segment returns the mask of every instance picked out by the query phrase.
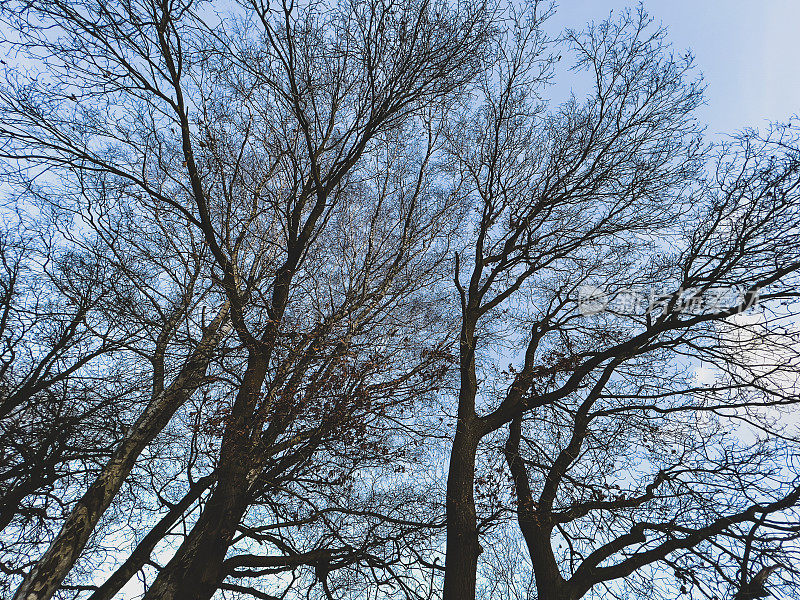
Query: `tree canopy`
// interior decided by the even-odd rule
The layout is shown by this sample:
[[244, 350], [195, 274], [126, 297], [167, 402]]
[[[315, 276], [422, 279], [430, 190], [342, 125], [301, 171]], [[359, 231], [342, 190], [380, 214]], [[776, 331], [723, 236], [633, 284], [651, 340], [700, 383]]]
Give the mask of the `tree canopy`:
[[[800, 219], [800, 137], [796, 120], [710, 139], [697, 115], [705, 89], [691, 54], [681, 52], [641, 6], [578, 30], [553, 31], [554, 6], [540, 1], [491, 5], [475, 0], [356, 0], [210, 3], [179, 0], [4, 0], [0, 5], [5, 61], [0, 89], [0, 163], [3, 225], [0, 241], [0, 595], [18, 600], [143, 598], [508, 599], [796, 597], [800, 579], [800, 430], [798, 426]], [[557, 80], [572, 84], [564, 101], [550, 99]]]

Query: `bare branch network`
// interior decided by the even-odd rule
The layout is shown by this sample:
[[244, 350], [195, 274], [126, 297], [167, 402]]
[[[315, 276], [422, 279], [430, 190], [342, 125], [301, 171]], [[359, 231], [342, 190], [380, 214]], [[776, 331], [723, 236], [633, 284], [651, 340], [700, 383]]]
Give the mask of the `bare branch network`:
[[[681, 54], [641, 6], [577, 31], [554, 31], [546, 2], [485, 4], [478, 0], [309, 0], [206, 2], [178, 0], [1, 0], [0, 179], [0, 595], [16, 600], [395, 599], [709, 599], [796, 598], [800, 592], [800, 370], [800, 138], [796, 119], [715, 141], [706, 138], [696, 113], [705, 90], [690, 54]], [[555, 80], [567, 80], [574, 92], [563, 103], [549, 100]]]

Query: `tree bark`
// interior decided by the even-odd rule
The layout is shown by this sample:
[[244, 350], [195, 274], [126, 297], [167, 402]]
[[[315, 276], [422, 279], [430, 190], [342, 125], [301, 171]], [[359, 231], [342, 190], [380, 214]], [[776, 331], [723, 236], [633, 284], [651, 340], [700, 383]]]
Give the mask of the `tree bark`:
[[475, 412], [475, 399], [477, 391], [477, 381], [475, 367], [475, 350], [474, 321], [466, 317], [461, 333], [460, 356], [460, 383], [457, 427], [450, 456], [446, 497], [446, 555], [443, 600], [474, 600], [476, 592], [477, 559], [481, 551], [479, 544], [474, 494], [475, 466], [477, 447], [480, 440], [479, 425]]
[[177, 598], [190, 598], [194, 600], [208, 600], [214, 595], [225, 575], [223, 562], [239, 523], [249, 504], [249, 474], [258, 469], [259, 461], [254, 455], [257, 437], [261, 424], [254, 421], [254, 410], [260, 398], [260, 392], [267, 373], [268, 356], [254, 350], [250, 355], [244, 380], [236, 399], [221, 445], [217, 484], [197, 522], [174, 556], [162, 570], [145, 595], [145, 600], [171, 600]]
[[460, 424], [455, 436], [450, 461], [447, 485], [446, 507], [447, 521], [446, 531], [447, 535], [444, 589], [443, 600], [468, 600], [475, 599], [477, 562], [481, 550], [479, 545], [474, 496], [474, 475], [477, 438], [471, 430], [472, 423]]

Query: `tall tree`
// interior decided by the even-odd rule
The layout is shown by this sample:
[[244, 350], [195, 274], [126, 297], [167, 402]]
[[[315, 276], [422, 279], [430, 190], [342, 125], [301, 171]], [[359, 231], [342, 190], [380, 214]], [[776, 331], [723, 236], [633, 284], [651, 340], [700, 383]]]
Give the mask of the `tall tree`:
[[[701, 143], [693, 112], [702, 99], [700, 83], [690, 79], [691, 58], [669, 53], [664, 34], [641, 9], [567, 35], [563, 54], [576, 56], [576, 70], [590, 75], [594, 87], [583, 102], [574, 97], [550, 111], [538, 99], [553, 59], [534, 19], [516, 19], [504, 52], [488, 64], [480, 108], [467, 114], [452, 141], [453, 174], [463, 192], [474, 198], [475, 224], [454, 275], [462, 310], [458, 420], [451, 454], [447, 496], [447, 559], [444, 598], [475, 598], [481, 535], [474, 497], [476, 456], [500, 447], [497, 432], [509, 425], [503, 451], [512, 477], [517, 522], [529, 550], [538, 598], [574, 600], [590, 592], [653, 595], [653, 572], [675, 569], [684, 591], [690, 581], [709, 598], [720, 592], [715, 577], [733, 587], [747, 527], [762, 517], [777, 537], [791, 537], [800, 490], [793, 464], [798, 433], [783, 432], [763, 409], [797, 404], [792, 386], [798, 358], [792, 332], [783, 327], [795, 313], [799, 170], [797, 138], [789, 126], [778, 126], [765, 137], [749, 134], [714, 157]], [[749, 444], [739, 420], [750, 423], [760, 434]], [[738, 316], [760, 299], [760, 318]], [[698, 382], [691, 372], [701, 365], [714, 376]], [[500, 482], [496, 494], [512, 491]]]
[[[429, 172], [430, 157], [437, 149], [442, 109], [470, 78], [491, 29], [480, 3], [454, 7], [426, 2], [397, 6], [374, 3], [343, 3], [325, 10], [313, 3], [272, 8], [255, 2], [241, 6], [242, 21], [228, 27], [197, 4], [49, 3], [21, 5], [18, 17], [7, 13], [19, 37], [12, 46], [33, 60], [46, 60], [47, 83], [19, 75], [4, 94], [6, 157], [22, 162], [21, 178], [46, 179], [54, 171], [72, 190], [78, 209], [126, 268], [111, 217], [124, 205], [126, 218], [150, 223], [180, 247], [176, 256], [194, 263], [205, 285], [176, 307], [175, 320], [165, 319], [164, 344], [154, 346], [153, 397], [98, 477], [71, 512], [60, 533], [17, 590], [17, 598], [49, 598], [58, 589], [142, 453], [202, 384], [228, 315], [240, 345], [232, 377], [221, 377], [216, 399], [217, 451], [208, 457], [215, 481], [196, 523], [149, 590], [149, 597], [211, 596], [223, 582], [225, 555], [250, 504], [326, 447], [330, 435], [345, 432], [434, 383], [442, 360], [440, 328], [425, 333], [428, 298], [446, 249], [453, 198], [437, 190]], [[169, 385], [164, 379], [164, 348], [180, 324], [201, 333]], [[199, 298], [225, 296], [222, 310], [209, 324], [198, 318]], [[144, 237], [137, 248], [155, 263], [160, 240]], [[155, 277], [166, 277], [174, 266], [166, 262], [154, 266]], [[421, 134], [429, 142], [421, 147], [409, 142]]]
[[[0, 148], [9, 222], [1, 241], [0, 478], [3, 567], [11, 576], [3, 591], [19, 600], [64, 596], [108, 600], [138, 577], [144, 599], [233, 597], [278, 598], [469, 598], [500, 595], [577, 600], [587, 595], [754, 594], [793, 586], [798, 500], [796, 433], [779, 420], [795, 405], [798, 196], [798, 140], [791, 123], [711, 146], [694, 114], [704, 93], [688, 55], [677, 55], [643, 9], [564, 35], [546, 35], [552, 5], [430, 1], [238, 2], [56, 0], [2, 3], [6, 48], [21, 60], [7, 67], [0, 95]], [[570, 60], [574, 93], [560, 105], [544, 99]]]
[[[57, 234], [42, 217], [33, 227], [9, 207], [5, 214], [8, 228], [0, 237], [2, 308], [0, 327], [2, 346], [0, 361], [0, 530], [6, 531], [1, 551], [3, 568], [12, 572], [23, 565], [32, 540], [43, 538], [59, 511], [59, 495], [69, 496], [68, 490], [83, 483], [85, 473], [107, 458], [125, 425], [120, 410], [130, 392], [130, 381], [121, 376], [119, 368], [100, 368], [98, 362], [121, 356], [119, 334], [111, 316], [99, 322], [96, 315], [114, 303], [111, 297], [115, 277], [88, 253], [58, 247], [53, 239]], [[104, 374], [100, 380], [89, 375], [96, 369]]]

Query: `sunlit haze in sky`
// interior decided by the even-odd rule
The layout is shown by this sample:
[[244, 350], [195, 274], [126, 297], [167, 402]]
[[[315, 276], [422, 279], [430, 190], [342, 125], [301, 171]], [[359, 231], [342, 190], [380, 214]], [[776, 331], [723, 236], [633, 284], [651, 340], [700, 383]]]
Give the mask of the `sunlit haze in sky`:
[[[647, 12], [669, 29], [669, 37], [678, 53], [690, 48], [707, 85], [706, 97], [707, 103], [701, 110], [700, 117], [708, 126], [707, 134], [732, 133], [745, 127], [763, 128], [769, 120], [783, 120], [800, 112], [800, 0], [653, 0], [643, 2]], [[636, 6], [636, 2], [617, 0], [560, 0], [557, 14], [551, 25], [580, 28], [591, 20], [599, 21], [608, 16], [609, 12]]]

